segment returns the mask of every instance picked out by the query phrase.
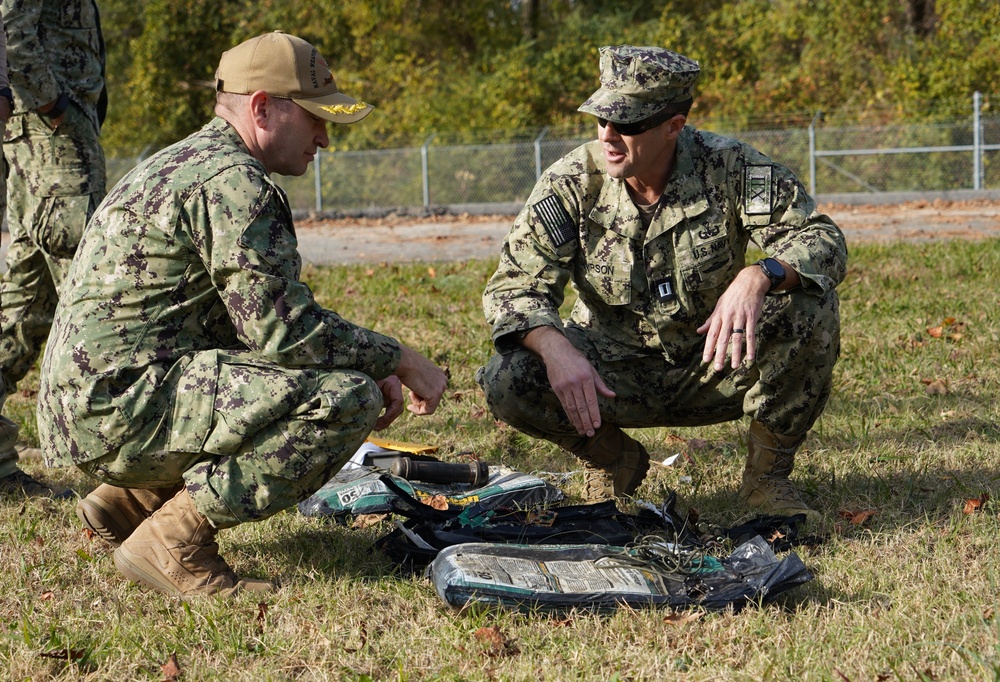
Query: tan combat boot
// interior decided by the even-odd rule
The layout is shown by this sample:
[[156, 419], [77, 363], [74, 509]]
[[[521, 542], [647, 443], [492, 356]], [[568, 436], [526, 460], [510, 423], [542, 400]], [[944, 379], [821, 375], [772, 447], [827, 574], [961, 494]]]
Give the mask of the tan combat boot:
[[182, 488], [181, 484], [169, 488], [151, 489], [131, 489], [102, 484], [87, 496], [78, 502], [76, 511], [78, 517], [85, 527], [114, 545], [119, 545], [126, 540], [140, 524]]
[[649, 455], [641, 444], [624, 433], [619, 427], [605, 422], [586, 443], [580, 451], [574, 453], [584, 464], [585, 486], [584, 499], [590, 502], [598, 502], [633, 494], [643, 480], [649, 467]]
[[791, 438], [774, 434], [754, 419], [750, 426], [748, 438], [748, 454], [739, 496], [749, 505], [771, 514], [789, 516], [797, 514], [805, 514], [809, 522], [818, 522], [822, 518], [820, 514], [806, 505], [789, 479], [794, 463], [794, 454], [806, 436]]
[[271, 592], [274, 586], [263, 580], [247, 580], [239, 578], [219, 554], [215, 538], [217, 531], [195, 507], [190, 496], [184, 488], [138, 526], [113, 554], [116, 566], [129, 579], [170, 595], [186, 597], [220, 594], [230, 596], [242, 590], [254, 592]]

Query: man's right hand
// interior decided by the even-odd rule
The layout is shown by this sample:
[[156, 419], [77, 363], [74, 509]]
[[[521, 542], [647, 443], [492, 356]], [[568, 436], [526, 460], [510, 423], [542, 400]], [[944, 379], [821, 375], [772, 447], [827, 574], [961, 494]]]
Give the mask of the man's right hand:
[[436, 409], [448, 384], [448, 376], [446, 372], [418, 352], [406, 346], [401, 344], [402, 354], [400, 362], [396, 369], [395, 374], [409, 390], [409, 404], [406, 408], [411, 412], [418, 415], [427, 415], [433, 413]]
[[598, 396], [614, 399], [615, 393], [609, 389], [587, 358], [557, 329], [547, 326], [533, 328], [521, 341], [523, 346], [540, 357], [545, 364], [549, 381], [566, 414], [580, 435], [592, 437], [601, 424]]

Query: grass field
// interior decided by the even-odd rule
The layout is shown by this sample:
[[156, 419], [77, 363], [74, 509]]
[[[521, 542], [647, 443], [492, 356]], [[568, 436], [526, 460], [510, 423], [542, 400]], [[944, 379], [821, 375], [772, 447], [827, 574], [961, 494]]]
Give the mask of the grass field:
[[[795, 479], [827, 520], [828, 539], [819, 546], [797, 549], [816, 579], [781, 596], [776, 603], [734, 612], [673, 614], [665, 610], [625, 610], [603, 615], [576, 611], [555, 615], [493, 611], [455, 612], [443, 604], [425, 579], [400, 576], [370, 545], [391, 526], [355, 530], [291, 510], [220, 534], [221, 551], [239, 573], [278, 580], [282, 589], [262, 601], [252, 596], [182, 602], [129, 584], [115, 571], [109, 545], [84, 535], [74, 513], [75, 501], [0, 500], [0, 678], [14, 680], [454, 680], [832, 680], [847, 681], [1000, 679], [1000, 484], [1000, 241], [852, 246], [849, 276], [842, 286], [843, 346], [832, 399], [801, 453]], [[430, 417], [404, 416], [382, 436], [439, 446], [442, 459], [469, 456], [527, 471], [575, 471], [574, 458], [492, 422], [472, 375], [492, 351], [479, 297], [493, 265], [476, 263], [310, 269], [305, 274], [321, 303], [355, 321], [397, 336], [451, 369], [451, 385], [438, 412]], [[748, 422], [695, 429], [655, 429], [633, 432], [658, 459], [686, 451], [683, 466], [655, 467], [638, 495], [658, 502], [667, 488], [679, 491], [679, 505], [724, 526], [747, 518], [735, 499]], [[8, 401], [7, 414], [22, 423], [25, 444], [35, 444], [34, 410], [37, 375], [30, 375]], [[27, 460], [24, 469], [85, 494], [96, 485], [73, 470], [46, 470], [38, 460]], [[563, 487], [571, 497], [581, 489], [579, 471]], [[967, 501], [987, 498], [977, 511], [967, 510]]]

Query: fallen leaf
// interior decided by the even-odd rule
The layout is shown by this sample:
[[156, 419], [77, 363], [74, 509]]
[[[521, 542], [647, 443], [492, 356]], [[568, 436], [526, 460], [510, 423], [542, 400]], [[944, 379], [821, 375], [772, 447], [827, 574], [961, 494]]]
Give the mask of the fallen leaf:
[[702, 617], [702, 612], [692, 612], [678, 613], [671, 613], [664, 617], [664, 622], [671, 625], [684, 625], [696, 621]]
[[69, 661], [70, 660], [78, 660], [83, 659], [86, 654], [86, 650], [68, 649], [61, 649], [48, 652], [43, 652], [38, 655], [45, 658], [50, 658]]
[[983, 492], [979, 498], [975, 498], [967, 499], [963, 511], [966, 514], [971, 514], [982, 510], [984, 506], [989, 499], [989, 493]]
[[925, 392], [929, 395], [947, 395], [950, 393], [946, 383], [942, 380], [934, 380], [926, 386]]
[[925, 330], [931, 337], [936, 338], [941, 338], [944, 332], [943, 327], [939, 326], [935, 327], [930, 327]]
[[513, 641], [505, 637], [497, 626], [480, 627], [475, 631], [474, 636], [486, 649], [486, 654], [493, 657], [508, 656], [512, 656], [521, 653]]
[[696, 438], [691, 439], [686, 442], [690, 450], [702, 450], [707, 449], [711, 446], [707, 440]]
[[361, 514], [355, 517], [353, 522], [351, 528], [355, 530], [363, 530], [377, 525], [383, 521], [389, 518], [389, 513], [383, 514]]
[[165, 663], [161, 665], [161, 671], [164, 676], [164, 682], [173, 682], [177, 680], [181, 672], [179, 665], [176, 658], [176, 653], [171, 653], [169, 657]]
[[876, 515], [878, 511], [875, 509], [868, 509], [858, 511], [842, 510], [837, 513], [842, 518], [847, 519], [851, 525], [859, 525], [864, 523]]
[[490, 646], [503, 646], [505, 640], [498, 626], [485, 626], [477, 629], [474, 634], [475, 639], [483, 644]]
[[258, 611], [256, 619], [257, 624], [259, 632], [263, 632], [266, 624], [266, 615], [268, 610], [268, 606], [266, 602], [259, 602], [258, 605]]
[[439, 511], [447, 511], [449, 507], [446, 497], [442, 495], [435, 495], [423, 501], [424, 503]]
[[775, 541], [783, 539], [787, 536], [778, 529], [775, 529], [771, 534], [766, 540], [769, 544], [773, 544]]
[[359, 646], [355, 647], [345, 647], [345, 652], [350, 653], [355, 653], [359, 651], [366, 645], [368, 636], [367, 631], [363, 623], [360, 627], [359, 637], [360, 635], [360, 642]]
[[549, 624], [555, 627], [569, 627], [574, 625], [574, 620], [570, 618], [566, 618], [558, 620], [550, 620]]
[[84, 528], [83, 533], [84, 537], [89, 541], [93, 541], [93, 538], [97, 535], [92, 530], [88, 528]]
[[44, 601], [50, 601], [54, 599], [54, 592], [50, 590], [44, 592], [39, 595], [39, 600]]
[[435, 278], [436, 276], [436, 271], [434, 267], [428, 267], [427, 270], [428, 274], [431, 278]]

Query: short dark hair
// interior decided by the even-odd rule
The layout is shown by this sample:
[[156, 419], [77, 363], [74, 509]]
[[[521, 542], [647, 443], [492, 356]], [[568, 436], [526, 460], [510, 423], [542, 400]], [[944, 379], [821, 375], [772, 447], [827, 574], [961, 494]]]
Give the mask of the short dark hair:
[[684, 101], [673, 103], [663, 110], [665, 112], [670, 111], [674, 115], [680, 114], [687, 117], [693, 104], [693, 98], [689, 98]]

